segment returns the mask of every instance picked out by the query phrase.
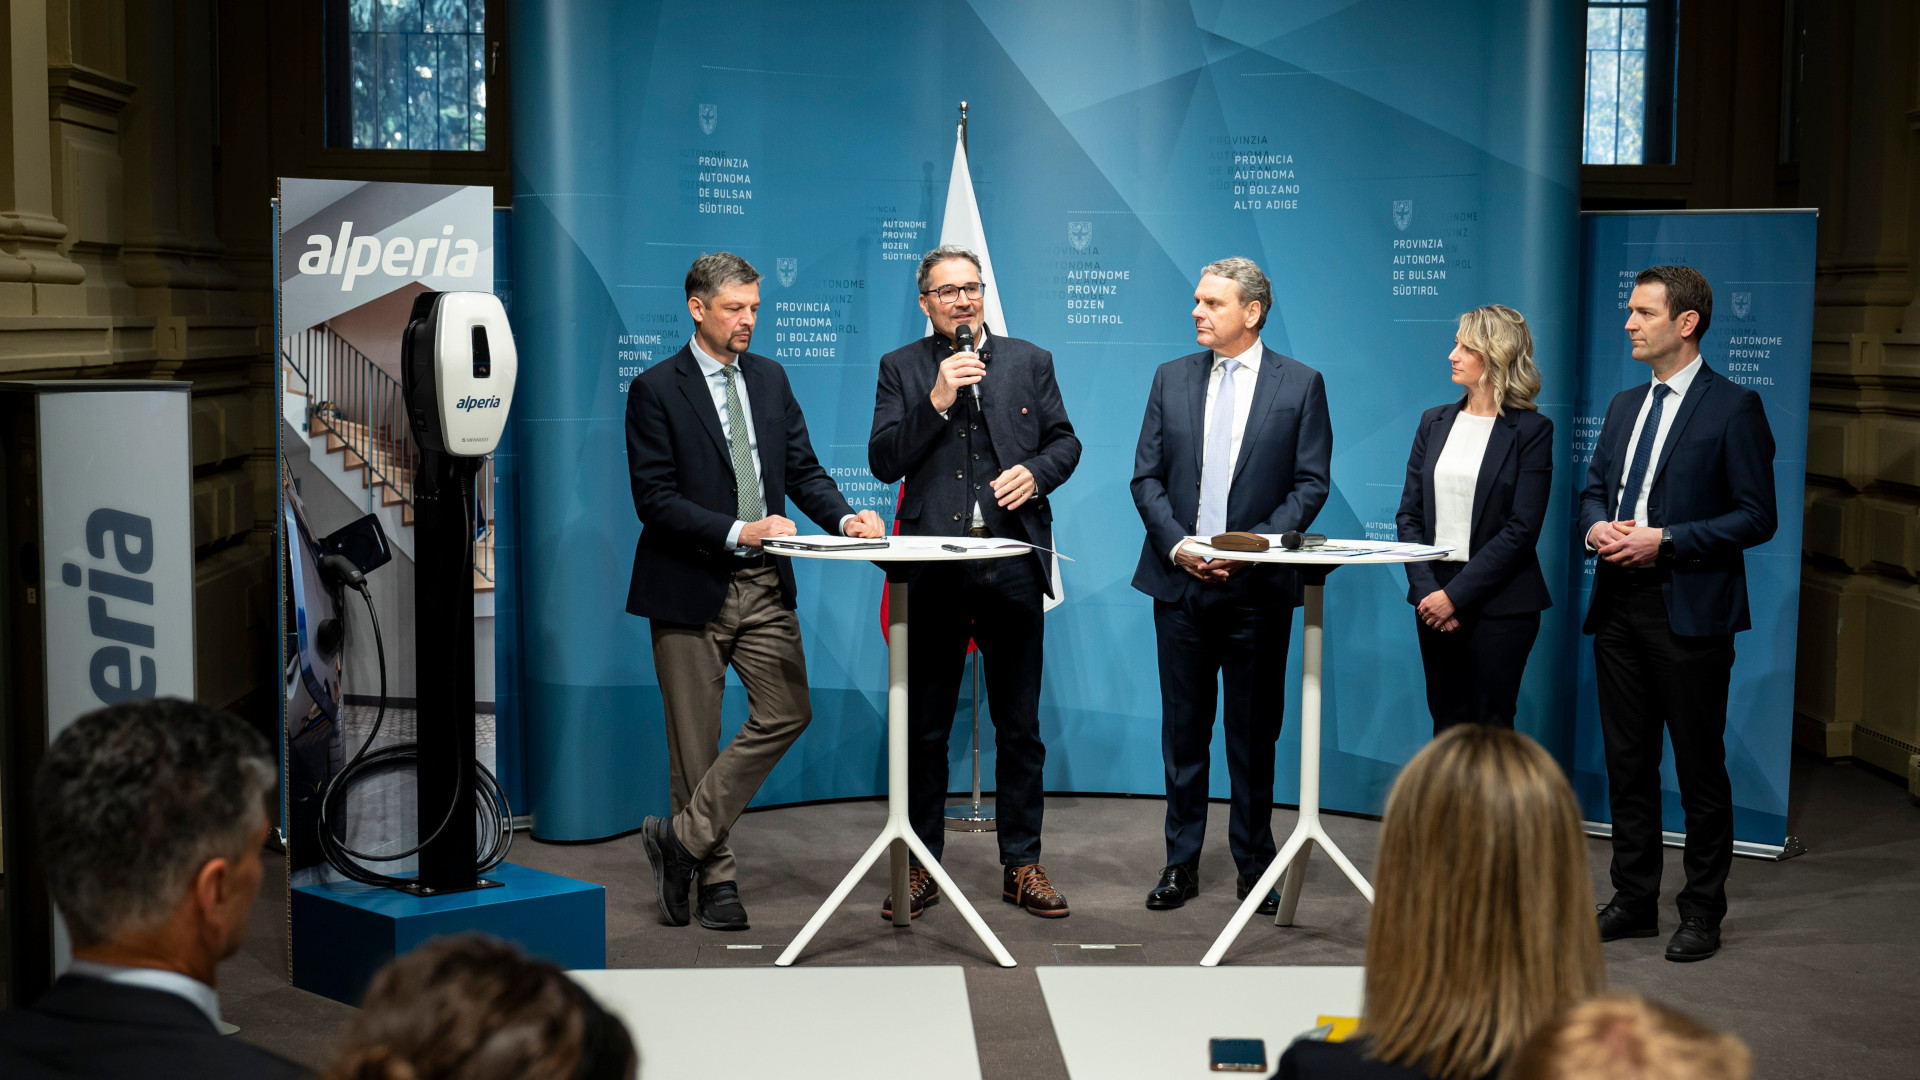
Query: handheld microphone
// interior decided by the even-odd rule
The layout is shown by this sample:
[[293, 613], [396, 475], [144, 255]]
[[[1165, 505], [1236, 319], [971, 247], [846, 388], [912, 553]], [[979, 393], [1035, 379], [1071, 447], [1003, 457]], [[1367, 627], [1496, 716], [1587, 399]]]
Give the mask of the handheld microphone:
[[[955, 338], [957, 350], [961, 352], [975, 352], [974, 333], [972, 327], [967, 324], [961, 324], [956, 329]], [[979, 384], [975, 383], [970, 386], [975, 404], [979, 405], [980, 400]]]
[[1325, 535], [1314, 533], [1303, 533], [1299, 531], [1289, 531], [1282, 534], [1281, 539], [1281, 546], [1287, 550], [1299, 550], [1305, 547], [1309, 548], [1324, 545], [1326, 541]]

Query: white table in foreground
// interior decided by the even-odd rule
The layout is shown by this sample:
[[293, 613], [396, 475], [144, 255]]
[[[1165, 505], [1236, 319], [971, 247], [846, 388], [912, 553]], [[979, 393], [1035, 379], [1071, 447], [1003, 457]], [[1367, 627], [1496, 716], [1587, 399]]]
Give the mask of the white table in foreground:
[[[963, 968], [917, 967], [811, 968], [782, 973], [766, 968], [582, 970], [568, 974], [628, 1027], [641, 1057], [640, 1075], [650, 1080], [705, 1080], [712, 1077], [778, 1077], [784, 1080], [846, 1080], [884, 1062], [912, 1062], [912, 1073], [923, 1080], [980, 1080], [981, 1075]], [[878, 1004], [897, 1000], [913, 1000], [912, 1009], [889, 1009], [886, 1024], [871, 1020]]]
[[[790, 966], [884, 850], [891, 850], [891, 893], [896, 900], [892, 923], [897, 927], [910, 926], [907, 855], [910, 850], [939, 885], [942, 899], [954, 905], [1003, 968], [1017, 966], [1013, 958], [912, 829], [907, 817], [908, 760], [907, 633], [908, 588], [905, 582], [889, 581], [888, 650], [888, 819], [879, 836], [775, 962], [777, 966]], [[888, 564], [960, 561], [1018, 556], [1032, 550], [1027, 544], [1001, 539], [890, 536], [887, 547], [768, 548], [769, 553], [791, 557]], [[794, 537], [797, 542], [834, 543], [821, 537]]]
[[1316, 1026], [1319, 1015], [1358, 1017], [1362, 1001], [1362, 967], [1278, 966], [1203, 969], [1190, 967], [1090, 965], [1036, 968], [1067, 1070], [1072, 1080], [1110, 1080], [1122, 1077], [1217, 1079], [1225, 1074], [1209, 1071], [1210, 1038], [1259, 1038], [1265, 1040], [1268, 1076], [1292, 1039]]
[[1274, 924], [1284, 926], [1293, 924], [1307, 860], [1313, 844], [1322, 848], [1370, 904], [1375, 897], [1371, 886], [1324, 831], [1319, 813], [1323, 630], [1323, 588], [1326, 575], [1340, 566], [1395, 564], [1438, 560], [1445, 552], [1416, 545], [1353, 540], [1328, 539], [1327, 544], [1382, 549], [1363, 554], [1340, 554], [1311, 550], [1288, 551], [1280, 547], [1278, 535], [1266, 537], [1272, 546], [1265, 552], [1222, 551], [1192, 540], [1187, 548], [1206, 557], [1289, 565], [1301, 570], [1304, 585], [1299, 806], [1297, 826], [1200, 963], [1208, 967], [1216, 966], [1260, 903], [1285, 874], [1285, 882]]

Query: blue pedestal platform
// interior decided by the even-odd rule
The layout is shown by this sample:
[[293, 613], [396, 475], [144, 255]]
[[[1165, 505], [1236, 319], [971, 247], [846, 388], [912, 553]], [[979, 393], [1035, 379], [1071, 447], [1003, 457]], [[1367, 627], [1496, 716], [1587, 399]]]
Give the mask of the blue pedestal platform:
[[435, 936], [477, 931], [518, 944], [529, 953], [568, 969], [597, 969], [606, 967], [605, 887], [504, 863], [483, 875], [502, 886], [420, 899], [395, 890], [349, 882], [297, 887], [292, 892], [292, 978], [294, 986], [358, 1007], [371, 978], [383, 964]]

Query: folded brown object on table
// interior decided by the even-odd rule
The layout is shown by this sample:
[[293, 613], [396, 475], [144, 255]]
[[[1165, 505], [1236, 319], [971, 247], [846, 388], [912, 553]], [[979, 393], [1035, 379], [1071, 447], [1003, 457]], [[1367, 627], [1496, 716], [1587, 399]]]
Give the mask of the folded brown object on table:
[[1269, 542], [1261, 536], [1250, 532], [1234, 531], [1215, 535], [1208, 541], [1209, 545], [1219, 550], [1238, 551], [1265, 551], [1269, 549]]

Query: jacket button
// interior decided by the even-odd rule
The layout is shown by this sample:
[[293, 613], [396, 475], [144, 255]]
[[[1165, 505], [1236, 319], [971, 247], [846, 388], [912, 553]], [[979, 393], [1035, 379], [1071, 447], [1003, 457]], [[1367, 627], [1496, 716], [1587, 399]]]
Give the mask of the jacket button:
[[963, 479], [963, 471], [956, 469], [956, 479]]
[[953, 521], [959, 521], [961, 516], [958, 512], [951, 516]]

